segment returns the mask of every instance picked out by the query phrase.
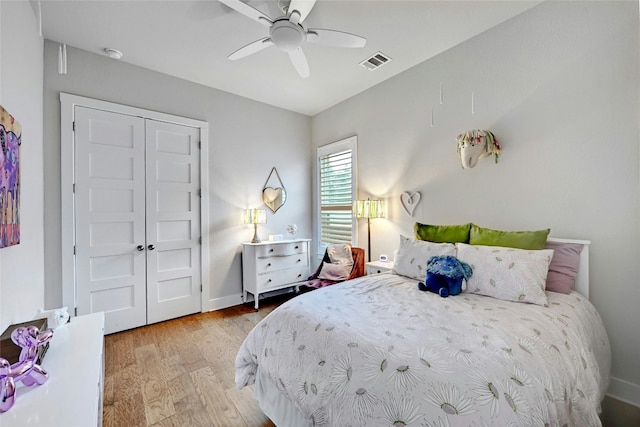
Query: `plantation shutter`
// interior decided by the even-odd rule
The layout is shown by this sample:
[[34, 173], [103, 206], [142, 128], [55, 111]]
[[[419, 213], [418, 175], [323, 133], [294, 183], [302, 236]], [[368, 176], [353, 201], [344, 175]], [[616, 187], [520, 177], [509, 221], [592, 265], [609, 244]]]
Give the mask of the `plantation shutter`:
[[353, 230], [352, 205], [354, 194], [353, 149], [348, 149], [319, 157], [320, 211], [320, 232], [321, 248], [331, 244], [352, 242]]

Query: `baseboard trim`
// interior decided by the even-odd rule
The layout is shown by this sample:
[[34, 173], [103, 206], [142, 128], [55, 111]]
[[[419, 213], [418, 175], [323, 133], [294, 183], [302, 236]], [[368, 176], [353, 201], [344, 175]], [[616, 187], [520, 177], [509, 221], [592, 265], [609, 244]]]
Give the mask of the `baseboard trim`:
[[212, 299], [208, 301], [208, 307], [203, 308], [203, 312], [209, 311], [213, 311], [223, 309], [242, 304], [243, 303], [242, 298], [242, 293], [233, 295], [217, 298]]
[[611, 377], [609, 387], [606, 394], [611, 397], [634, 406], [640, 408], [640, 385], [634, 384], [624, 380], [613, 377]]
[[[207, 301], [207, 307], [203, 308], [202, 312], [205, 312], [219, 310], [227, 308], [245, 303], [254, 302], [254, 297], [251, 293], [247, 295], [247, 300], [243, 302], [242, 293], [229, 296], [211, 299], [212, 300]], [[266, 292], [262, 294], [260, 299], [292, 292], [295, 285], [273, 291]]]

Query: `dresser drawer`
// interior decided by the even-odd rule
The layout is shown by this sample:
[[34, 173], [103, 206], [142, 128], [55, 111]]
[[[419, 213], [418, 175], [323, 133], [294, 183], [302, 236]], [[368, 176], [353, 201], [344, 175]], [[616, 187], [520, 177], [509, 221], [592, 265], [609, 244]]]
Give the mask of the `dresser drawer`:
[[299, 267], [306, 267], [308, 264], [308, 256], [304, 253], [298, 254], [283, 256], [278, 256], [259, 258], [256, 261], [256, 273], [259, 274]]
[[306, 267], [301, 267], [261, 274], [257, 276], [258, 289], [261, 291], [277, 288], [284, 285], [296, 283], [307, 279], [308, 272], [308, 268]]
[[307, 248], [308, 246], [306, 242], [285, 242], [287, 243], [272, 244], [256, 247], [256, 255], [258, 258], [271, 257], [279, 257], [297, 254], [302, 254], [307, 252]]

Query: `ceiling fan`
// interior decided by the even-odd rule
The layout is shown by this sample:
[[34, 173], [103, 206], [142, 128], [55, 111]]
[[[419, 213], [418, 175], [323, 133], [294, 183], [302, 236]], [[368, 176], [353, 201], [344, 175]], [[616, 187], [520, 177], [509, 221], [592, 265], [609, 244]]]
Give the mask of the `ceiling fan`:
[[222, 3], [242, 14], [264, 25], [269, 27], [269, 36], [255, 41], [237, 50], [227, 57], [231, 60], [236, 60], [258, 52], [272, 45], [287, 53], [295, 69], [302, 78], [309, 77], [309, 66], [306, 56], [301, 47], [305, 42], [314, 43], [319, 45], [335, 47], [356, 48], [364, 47], [367, 39], [349, 33], [333, 30], [314, 28], [305, 29], [301, 23], [308, 15], [317, 0], [291, 0], [288, 6], [282, 7], [285, 15], [273, 20], [258, 10], [239, 0], [218, 0]]

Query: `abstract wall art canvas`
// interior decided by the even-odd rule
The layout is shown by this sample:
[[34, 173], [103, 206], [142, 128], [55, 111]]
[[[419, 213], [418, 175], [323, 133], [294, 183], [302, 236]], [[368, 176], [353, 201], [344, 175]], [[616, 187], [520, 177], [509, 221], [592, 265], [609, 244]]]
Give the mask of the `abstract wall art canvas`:
[[15, 245], [20, 243], [20, 173], [21, 125], [0, 105], [0, 248]]

